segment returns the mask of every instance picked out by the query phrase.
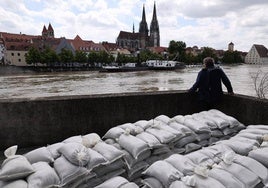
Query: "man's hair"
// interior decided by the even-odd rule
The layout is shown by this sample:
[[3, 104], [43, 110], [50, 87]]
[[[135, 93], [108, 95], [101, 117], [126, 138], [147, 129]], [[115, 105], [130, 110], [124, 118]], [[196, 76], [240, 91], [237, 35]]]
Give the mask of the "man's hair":
[[203, 62], [206, 68], [211, 67], [215, 66], [214, 65], [214, 59], [211, 57], [207, 57], [203, 59]]

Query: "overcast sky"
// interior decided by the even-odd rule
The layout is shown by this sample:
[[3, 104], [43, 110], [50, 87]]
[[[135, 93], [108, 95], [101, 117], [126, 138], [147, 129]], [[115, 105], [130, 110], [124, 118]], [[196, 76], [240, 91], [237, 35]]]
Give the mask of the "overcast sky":
[[[78, 34], [82, 39], [97, 42], [106, 41], [115, 42], [120, 30], [132, 32], [133, 22], [135, 26], [135, 31], [138, 31], [142, 13], [142, 8], [145, 4], [146, 18], [149, 28], [152, 16], [154, 0], [0, 0], [0, 32], [20, 33], [35, 35], [40, 35], [44, 25], [51, 23], [54, 29], [55, 37], [60, 37], [73, 38]], [[190, 47], [196, 45], [199, 47], [209, 47], [226, 50], [229, 43], [233, 41], [235, 50], [244, 51], [248, 52], [253, 44], [262, 44], [268, 47], [268, 0], [155, 0], [158, 20], [160, 28], [161, 46], [168, 46], [170, 40], [183, 41]]]

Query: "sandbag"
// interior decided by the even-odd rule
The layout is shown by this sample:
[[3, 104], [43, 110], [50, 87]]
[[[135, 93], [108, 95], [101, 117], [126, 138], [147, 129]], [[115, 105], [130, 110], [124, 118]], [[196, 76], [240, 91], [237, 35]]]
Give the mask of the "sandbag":
[[39, 162], [32, 164], [33, 168], [34, 168], [35, 172], [27, 177], [28, 187], [29, 188], [35, 188], [40, 187], [44, 188], [49, 187], [55, 187], [59, 185], [60, 184], [60, 180], [56, 172], [55, 171], [48, 163], [44, 162]]
[[268, 168], [268, 147], [263, 147], [265, 148], [260, 148], [253, 150], [249, 152], [248, 156], [256, 160], [262, 164], [267, 168]]
[[119, 188], [125, 184], [129, 183], [128, 182], [128, 180], [120, 176], [115, 176], [117, 177], [114, 177], [110, 179], [95, 187], [96, 188]]
[[42, 161], [44, 162], [48, 162], [49, 163], [54, 162], [54, 159], [52, 155], [46, 147], [41, 147], [36, 149], [35, 149], [25, 154], [24, 155], [31, 164]]
[[82, 136], [82, 143], [85, 147], [90, 148], [94, 147], [98, 142], [102, 141], [99, 135], [95, 133], [89, 133], [89, 134]]
[[153, 135], [147, 132], [143, 132], [141, 133], [136, 135], [136, 137], [142, 140], [147, 143], [147, 145], [151, 148], [157, 148], [162, 146], [162, 145], [158, 139]]
[[5, 181], [0, 181], [0, 187], [3, 188], [28, 188], [28, 184], [25, 180], [19, 179], [20, 180], [11, 181], [3, 182]]
[[122, 128], [118, 127], [114, 127], [110, 129], [106, 132], [106, 134], [101, 138], [105, 139], [109, 139], [110, 138], [116, 140], [121, 134], [125, 133], [125, 130]]
[[86, 147], [79, 143], [71, 143], [71, 142], [63, 145], [63, 146], [58, 149], [59, 153], [60, 153], [67, 159], [72, 163], [75, 165], [80, 166], [84, 166], [89, 162], [90, 158], [89, 151]]
[[194, 170], [194, 167], [197, 165], [195, 164], [188, 158], [183, 155], [175, 154], [172, 155], [166, 159], [164, 160], [169, 163], [182, 173], [184, 176], [188, 175], [192, 175]]
[[50, 152], [54, 160], [58, 158], [58, 156], [59, 158], [61, 154], [58, 152], [58, 149], [66, 143], [60, 142], [58, 143], [52, 144], [47, 146], [48, 151]]
[[26, 177], [34, 172], [34, 170], [32, 166], [28, 160], [24, 156], [20, 155], [16, 155], [9, 157], [3, 161], [2, 165], [1, 166], [0, 176], [0, 180], [5, 181], [10, 181], [15, 180], [22, 179]]
[[158, 179], [165, 187], [168, 187], [173, 181], [178, 180], [184, 175], [180, 172], [173, 166], [169, 163], [165, 161], [158, 161], [154, 163], [143, 172], [144, 175]]

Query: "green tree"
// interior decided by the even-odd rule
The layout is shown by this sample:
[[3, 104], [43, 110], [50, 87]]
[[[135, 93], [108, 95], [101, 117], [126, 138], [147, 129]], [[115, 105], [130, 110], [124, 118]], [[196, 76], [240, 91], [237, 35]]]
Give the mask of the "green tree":
[[183, 61], [185, 61], [185, 55], [186, 43], [182, 41], [177, 41], [172, 40], [169, 44], [168, 51], [170, 55], [169, 56], [170, 59], [172, 59], [176, 58], [176, 60]]
[[41, 55], [38, 49], [37, 49], [33, 47], [31, 47], [25, 56], [26, 60], [27, 65], [28, 64], [32, 64], [36, 65], [36, 63], [39, 63], [41, 59]]
[[74, 60], [74, 56], [71, 50], [70, 50], [63, 48], [60, 53], [59, 55], [60, 59], [61, 62], [64, 63], [69, 63], [73, 61]]
[[74, 58], [76, 62], [82, 63], [86, 63], [88, 59], [87, 54], [85, 52], [81, 51], [76, 51], [75, 53], [75, 57]]
[[235, 63], [242, 63], [243, 61], [241, 57], [241, 56], [238, 51], [232, 51], [234, 52], [228, 51], [224, 52], [224, 54], [222, 60], [223, 63], [230, 63], [228, 64]]

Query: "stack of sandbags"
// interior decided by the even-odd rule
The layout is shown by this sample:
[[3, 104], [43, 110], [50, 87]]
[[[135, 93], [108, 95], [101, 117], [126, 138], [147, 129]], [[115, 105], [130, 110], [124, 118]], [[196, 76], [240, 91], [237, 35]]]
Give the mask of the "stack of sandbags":
[[[138, 188], [140, 187], [136, 184], [132, 182], [130, 182], [126, 179], [123, 177], [120, 176], [116, 176], [112, 178], [108, 180], [107, 180], [101, 184], [95, 187], [96, 188]], [[89, 187], [84, 187], [87, 188]]]
[[[268, 159], [268, 139], [267, 135], [268, 131], [268, 126], [262, 125], [251, 125], [246, 129], [241, 131], [234, 137], [229, 140], [216, 142], [216, 144], [185, 155], [175, 154], [172, 155], [166, 159], [155, 162], [147, 169], [142, 173], [145, 175], [143, 181], [142, 179], [143, 188], [163, 187], [168, 187], [172, 188], [179, 187], [232, 187], [246, 187], [253, 188], [257, 186], [264, 187], [268, 187], [268, 167], [267, 163]], [[239, 142], [245, 142], [243, 144]]]

